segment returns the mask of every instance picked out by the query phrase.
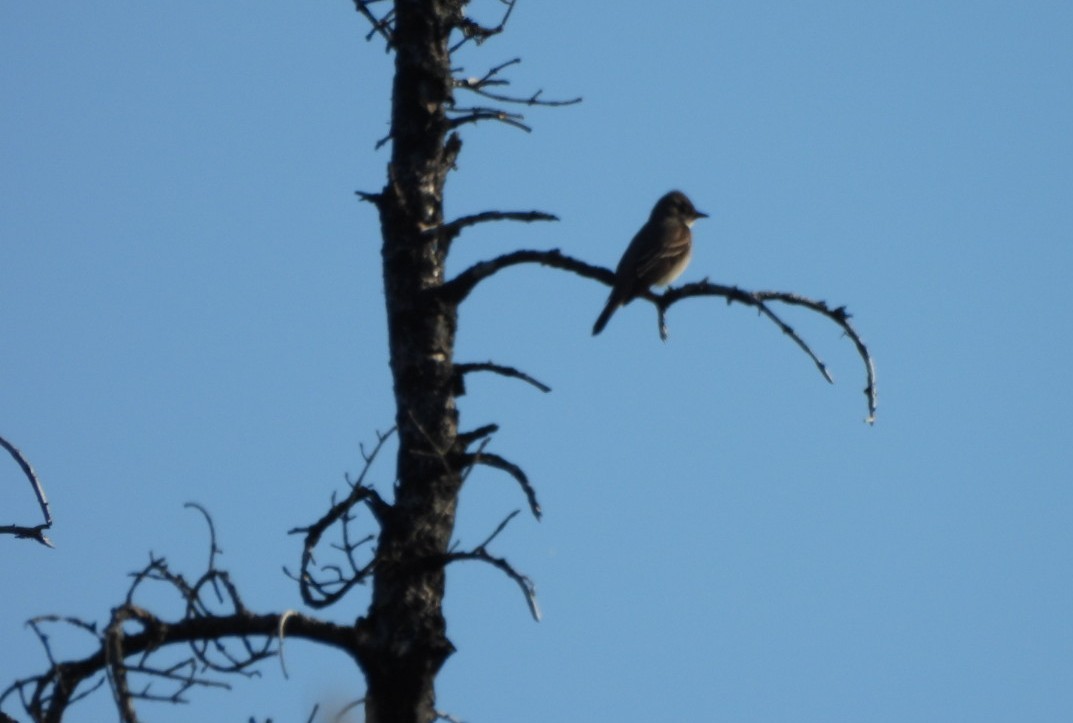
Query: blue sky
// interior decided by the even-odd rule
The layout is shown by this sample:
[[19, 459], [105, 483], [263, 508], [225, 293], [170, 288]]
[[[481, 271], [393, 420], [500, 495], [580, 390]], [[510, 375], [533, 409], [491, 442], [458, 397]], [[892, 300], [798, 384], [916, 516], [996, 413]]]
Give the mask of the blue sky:
[[[477, 563], [450, 569], [447, 610], [455, 653], [440, 676], [439, 707], [465, 720], [1056, 721], [1073, 711], [1073, 388], [1067, 370], [1073, 339], [1066, 282], [1073, 270], [1073, 6], [1064, 2], [593, 3], [520, 1], [508, 33], [456, 58], [470, 75], [520, 55], [515, 90], [586, 99], [581, 106], [527, 113], [533, 134], [495, 125], [465, 128], [463, 154], [447, 188], [448, 214], [536, 208], [560, 215], [561, 224], [482, 226], [457, 241], [450, 271], [515, 248], [551, 248], [612, 267], [660, 194], [679, 187], [712, 217], [696, 224], [694, 260], [682, 279], [791, 291], [847, 305], [877, 360], [880, 406], [876, 426], [864, 425], [863, 370], [851, 346], [829, 322], [797, 311], [786, 316], [832, 368], [832, 387], [773, 325], [745, 309], [698, 298], [671, 309], [669, 342], [657, 339], [653, 309], [638, 303], [619, 311], [600, 338], [589, 335], [607, 288], [562, 272], [518, 266], [482, 284], [462, 309], [457, 358], [517, 365], [554, 388], [550, 395], [496, 376], [472, 377], [460, 403], [463, 427], [502, 425], [490, 448], [523, 466], [538, 489], [545, 520], [518, 517], [493, 545], [535, 580], [545, 621], [533, 624], [516, 586]], [[196, 500], [213, 513], [227, 566], [255, 611], [303, 609], [281, 566], [295, 567], [301, 550], [286, 530], [313, 521], [362, 464], [358, 447], [392, 424], [376, 216], [352, 194], [383, 186], [391, 65], [349, 2], [120, 3], [5, 3], [0, 10], [0, 425], [36, 466], [53, 504], [55, 551], [3, 537], [3, 682], [41, 670], [45, 659], [23, 619], [50, 612], [103, 620], [152, 550], [192, 577], [205, 565], [204, 523], [181, 505]], [[147, 719], [305, 720], [313, 703], [340, 704], [361, 695], [359, 674], [341, 655], [291, 643], [286, 681], [274, 660], [230, 694], [195, 690], [189, 708], [143, 708]], [[503, 474], [478, 470], [466, 482], [456, 535], [462, 546], [477, 544], [525, 498]], [[35, 507], [13, 464], [0, 460], [1, 523], [34, 521]], [[73, 709], [73, 721], [110, 719], [106, 691]], [[328, 615], [351, 621], [367, 604], [361, 590]], [[87, 641], [55, 633], [58, 654], [84, 654]], [[384, 491], [392, 484], [389, 463], [372, 476]], [[148, 597], [145, 604], [177, 615], [174, 604]]]

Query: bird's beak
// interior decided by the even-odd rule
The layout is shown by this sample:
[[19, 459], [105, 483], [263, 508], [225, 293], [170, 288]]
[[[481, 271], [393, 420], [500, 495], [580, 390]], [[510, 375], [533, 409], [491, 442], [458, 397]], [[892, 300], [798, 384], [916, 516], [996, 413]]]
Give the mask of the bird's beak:
[[695, 214], [696, 218], [708, 218], [709, 214], [703, 212], [697, 211], [695, 211]]

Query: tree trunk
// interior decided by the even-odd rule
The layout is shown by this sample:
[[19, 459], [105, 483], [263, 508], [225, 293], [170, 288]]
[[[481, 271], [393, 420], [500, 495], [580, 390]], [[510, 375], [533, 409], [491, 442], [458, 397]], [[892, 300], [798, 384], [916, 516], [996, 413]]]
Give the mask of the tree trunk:
[[456, 451], [458, 418], [453, 391], [453, 361], [457, 316], [454, 304], [438, 298], [435, 292], [444, 281], [447, 240], [442, 237], [444, 181], [460, 145], [456, 136], [450, 136], [446, 108], [452, 93], [448, 36], [460, 9], [458, 0], [397, 0], [394, 27], [395, 72], [391, 124], [392, 152], [387, 186], [377, 200], [383, 235], [382, 260], [399, 445], [395, 499], [382, 521], [369, 615], [357, 623], [361, 664], [367, 677], [366, 720], [372, 723], [427, 723], [435, 719], [434, 676], [454, 649], [446, 635], [442, 605], [445, 583], [443, 561], [453, 530], [461, 480]]

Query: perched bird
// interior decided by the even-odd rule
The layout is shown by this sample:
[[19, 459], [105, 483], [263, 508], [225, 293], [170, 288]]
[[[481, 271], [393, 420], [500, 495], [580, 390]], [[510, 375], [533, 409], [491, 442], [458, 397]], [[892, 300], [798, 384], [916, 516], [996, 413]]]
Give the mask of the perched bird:
[[654, 285], [662, 286], [670, 283], [682, 273], [691, 259], [692, 247], [690, 226], [699, 218], [709, 216], [697, 210], [689, 199], [681, 191], [671, 191], [662, 197], [655, 205], [648, 220], [635, 235], [617, 266], [613, 287], [605, 307], [596, 321], [592, 332], [594, 336], [601, 332], [616, 309], [626, 304]]

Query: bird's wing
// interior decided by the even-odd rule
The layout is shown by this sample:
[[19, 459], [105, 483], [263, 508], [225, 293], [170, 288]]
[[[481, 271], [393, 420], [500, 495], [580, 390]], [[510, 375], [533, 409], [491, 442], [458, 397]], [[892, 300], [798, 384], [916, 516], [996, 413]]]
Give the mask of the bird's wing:
[[650, 242], [638, 245], [645, 247], [640, 249], [634, 266], [636, 278], [640, 285], [647, 287], [660, 282], [687, 258], [691, 250], [691, 235], [688, 227], [676, 220], [669, 220], [655, 227], [656, 233], [647, 234]]

